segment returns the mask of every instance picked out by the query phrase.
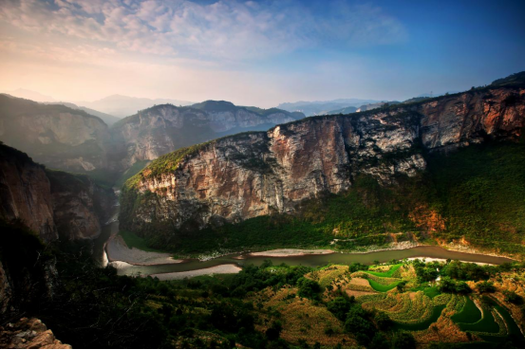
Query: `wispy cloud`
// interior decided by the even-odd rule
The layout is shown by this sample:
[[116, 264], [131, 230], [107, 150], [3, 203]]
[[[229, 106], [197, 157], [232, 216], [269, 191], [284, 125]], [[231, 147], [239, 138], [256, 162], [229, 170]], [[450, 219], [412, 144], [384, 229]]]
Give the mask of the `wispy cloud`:
[[0, 20], [27, 31], [37, 34], [60, 35], [94, 45], [105, 45], [118, 50], [143, 54], [204, 59], [217, 59], [238, 60], [263, 58], [304, 48], [317, 48], [327, 46], [383, 45], [403, 42], [406, 38], [406, 32], [402, 24], [396, 19], [383, 12], [380, 8], [369, 5], [349, 5], [340, 1], [327, 1], [322, 9], [327, 14], [319, 18], [314, 7], [304, 6], [300, 2], [284, 0], [256, 2], [252, 1], [223, 0], [212, 3], [203, 4], [185, 0], [161, 1], [113, 0], [109, 1], [95, 0], [4, 0], [0, 12]]

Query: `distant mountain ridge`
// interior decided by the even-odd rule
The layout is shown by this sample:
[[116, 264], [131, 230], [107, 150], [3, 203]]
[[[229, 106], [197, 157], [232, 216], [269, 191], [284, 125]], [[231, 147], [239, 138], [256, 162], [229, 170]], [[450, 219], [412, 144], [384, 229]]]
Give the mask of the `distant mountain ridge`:
[[109, 127], [121, 119], [117, 117], [104, 113], [98, 111], [93, 109], [81, 106], [78, 106], [72, 103], [66, 102], [54, 102], [45, 104], [59, 104], [74, 109], [82, 110], [91, 115], [98, 117], [104, 121]]
[[335, 99], [337, 100], [323, 101], [301, 101], [290, 103], [282, 103], [277, 106], [277, 108], [292, 112], [298, 111], [303, 113], [307, 116], [311, 116], [320, 115], [330, 114], [331, 111], [338, 110], [349, 107], [355, 107], [357, 108], [365, 104], [379, 102], [375, 100], [361, 99]]
[[145, 163], [171, 151], [215, 138], [240, 132], [265, 130], [277, 124], [304, 118], [303, 114], [274, 109], [263, 109], [255, 107], [242, 107], [226, 101], [207, 101], [187, 107], [178, 107], [171, 104], [163, 104], [147, 108], [129, 117], [117, 121], [112, 125], [116, 118], [68, 103], [40, 103], [0, 93], [0, 140], [13, 147], [27, 153], [37, 161], [51, 168], [74, 172], [86, 173], [112, 181], [138, 161]]
[[76, 104], [90, 108], [111, 115], [122, 118], [133, 115], [139, 111], [156, 105], [167, 104], [180, 105], [184, 106], [192, 104], [191, 102], [173, 99], [157, 99], [141, 98], [119, 95], [112, 95], [95, 101], [88, 101], [74, 102]]

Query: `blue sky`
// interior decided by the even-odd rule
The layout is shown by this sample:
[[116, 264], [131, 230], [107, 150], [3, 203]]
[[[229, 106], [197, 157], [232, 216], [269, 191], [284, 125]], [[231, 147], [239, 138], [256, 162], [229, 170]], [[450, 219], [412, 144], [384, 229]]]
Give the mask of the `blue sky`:
[[426, 93], [464, 90], [525, 69], [525, 1], [303, 1], [281, 0], [272, 1], [208, 0], [139, 1], [135, 0], [1, 0], [0, 17], [0, 90], [31, 89], [58, 99], [73, 101], [97, 99], [112, 94], [197, 101], [209, 99], [225, 99], [235, 103], [270, 107], [282, 102], [344, 98], [395, 99], [400, 100]]

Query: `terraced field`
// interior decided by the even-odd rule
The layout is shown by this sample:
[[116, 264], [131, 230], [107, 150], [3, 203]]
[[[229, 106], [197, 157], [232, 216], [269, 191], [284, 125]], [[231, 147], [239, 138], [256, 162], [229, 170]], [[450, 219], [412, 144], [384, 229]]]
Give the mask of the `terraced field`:
[[[516, 339], [525, 341], [518, 325], [510, 312], [502, 302], [474, 292], [465, 295], [458, 293], [445, 293], [438, 279], [427, 282], [419, 282], [413, 265], [405, 264], [396, 264], [389, 266], [381, 265], [350, 273], [348, 266], [336, 265], [326, 267], [308, 274], [307, 277], [317, 281], [322, 288], [326, 288], [323, 294], [324, 303], [332, 300], [342, 292], [349, 296], [355, 297], [356, 302], [371, 315], [376, 315], [378, 311], [384, 313], [393, 321], [389, 329], [394, 332], [403, 331], [414, 335], [418, 343], [427, 347], [439, 343], [443, 346], [447, 344], [456, 344], [460, 347], [470, 348], [470, 346], [483, 348], [495, 346], [499, 344], [515, 344]], [[404, 287], [396, 288], [402, 281]], [[499, 297], [501, 293], [495, 293], [493, 297]], [[513, 289], [521, 292], [518, 286]]]
[[[462, 331], [469, 332], [476, 335], [489, 342], [501, 343], [503, 339], [510, 336], [524, 338], [518, 326], [508, 311], [491, 298], [486, 297], [481, 301], [474, 302], [468, 297], [465, 305], [461, 311], [453, 316], [452, 320], [457, 323]], [[481, 306], [481, 312], [479, 309]]]

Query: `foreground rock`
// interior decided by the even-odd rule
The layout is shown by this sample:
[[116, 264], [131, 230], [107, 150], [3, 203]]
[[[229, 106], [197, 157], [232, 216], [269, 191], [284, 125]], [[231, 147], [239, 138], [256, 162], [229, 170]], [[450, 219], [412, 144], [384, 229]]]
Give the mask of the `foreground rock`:
[[10, 323], [3, 327], [0, 326], [0, 348], [11, 349], [71, 349], [72, 347], [67, 344], [63, 344], [60, 340], [56, 339], [52, 331], [48, 329], [44, 323], [40, 320], [35, 318], [29, 318], [24, 317], [14, 324]]

